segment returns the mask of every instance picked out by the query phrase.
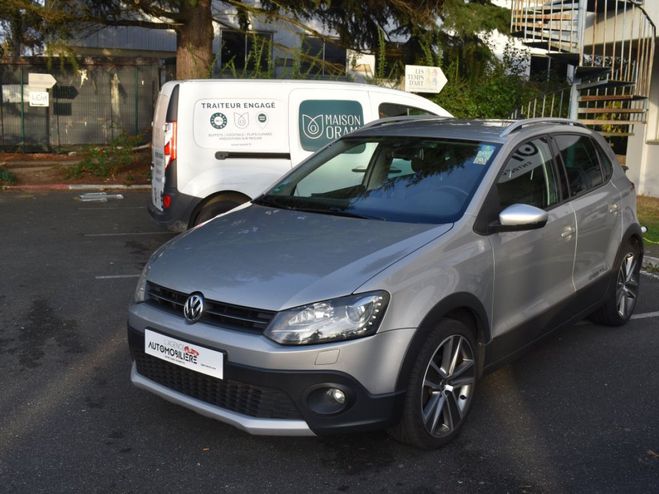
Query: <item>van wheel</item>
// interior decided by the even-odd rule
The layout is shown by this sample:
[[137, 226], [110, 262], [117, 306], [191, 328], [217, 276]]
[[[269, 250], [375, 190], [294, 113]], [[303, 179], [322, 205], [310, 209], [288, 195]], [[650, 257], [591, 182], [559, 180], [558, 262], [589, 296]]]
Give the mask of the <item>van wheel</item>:
[[250, 200], [247, 196], [235, 193], [223, 193], [212, 197], [204, 203], [190, 223], [190, 228], [213, 218], [218, 215], [226, 212]]
[[394, 438], [401, 442], [425, 449], [436, 449], [450, 442], [459, 432], [470, 409], [475, 390], [477, 369], [474, 337], [469, 328], [459, 321], [451, 319], [443, 319], [430, 334], [416, 360], [408, 382], [401, 420], [398, 425], [389, 431]]
[[596, 323], [608, 326], [619, 326], [625, 324], [633, 313], [638, 298], [642, 258], [641, 251], [637, 241], [629, 240], [622, 248], [616, 260], [616, 288], [609, 293], [603, 305], [589, 316], [589, 319]]

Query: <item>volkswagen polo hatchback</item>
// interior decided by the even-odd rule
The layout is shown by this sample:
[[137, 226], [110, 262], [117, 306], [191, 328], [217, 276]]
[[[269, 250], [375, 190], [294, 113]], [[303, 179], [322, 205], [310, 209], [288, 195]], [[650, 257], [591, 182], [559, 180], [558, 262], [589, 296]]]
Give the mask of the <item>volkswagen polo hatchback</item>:
[[470, 409], [480, 376], [553, 330], [587, 316], [606, 325], [624, 325], [635, 308], [643, 249], [641, 231], [636, 218], [634, 189], [602, 137], [571, 120], [530, 120], [518, 122], [463, 121], [425, 117], [380, 121], [333, 142], [302, 163], [259, 198], [179, 236], [156, 251], [144, 269], [129, 311], [128, 334], [133, 360], [131, 382], [166, 399], [255, 434], [306, 435], [388, 428], [397, 439], [426, 449], [441, 446], [458, 434]]

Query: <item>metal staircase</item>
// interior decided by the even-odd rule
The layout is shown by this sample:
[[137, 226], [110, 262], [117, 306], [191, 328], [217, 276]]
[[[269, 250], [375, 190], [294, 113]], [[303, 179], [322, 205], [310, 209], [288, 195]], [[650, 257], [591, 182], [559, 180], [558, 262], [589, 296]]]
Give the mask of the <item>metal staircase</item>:
[[530, 102], [516, 111], [513, 117], [567, 117], [576, 119], [608, 136], [632, 136], [634, 124], [645, 123], [655, 46], [656, 28], [643, 8], [644, 0], [512, 0], [511, 32], [528, 46], [544, 49], [551, 58], [568, 64], [568, 87]]

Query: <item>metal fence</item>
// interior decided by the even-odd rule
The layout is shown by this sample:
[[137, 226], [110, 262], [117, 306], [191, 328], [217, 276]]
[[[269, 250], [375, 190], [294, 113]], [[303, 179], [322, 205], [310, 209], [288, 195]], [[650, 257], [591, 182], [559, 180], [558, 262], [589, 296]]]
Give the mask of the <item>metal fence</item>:
[[[0, 149], [43, 150], [85, 144], [107, 144], [121, 134], [149, 133], [155, 102], [162, 80], [166, 78], [166, 69], [157, 59], [99, 60], [87, 59], [74, 67], [69, 64], [62, 66], [57, 60], [49, 64], [43, 59], [26, 59], [18, 62], [0, 63]], [[49, 90], [49, 107], [30, 106], [30, 89], [28, 82], [30, 73], [49, 73], [57, 80], [57, 84]]]

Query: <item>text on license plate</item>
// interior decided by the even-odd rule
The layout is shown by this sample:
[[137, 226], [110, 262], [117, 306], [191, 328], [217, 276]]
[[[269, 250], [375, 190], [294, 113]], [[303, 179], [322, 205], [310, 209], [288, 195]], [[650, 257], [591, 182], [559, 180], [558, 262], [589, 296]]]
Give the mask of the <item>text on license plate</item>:
[[145, 332], [145, 353], [182, 367], [214, 377], [219, 379], [223, 379], [223, 362], [224, 356], [222, 352], [213, 350], [190, 343], [146, 329]]

